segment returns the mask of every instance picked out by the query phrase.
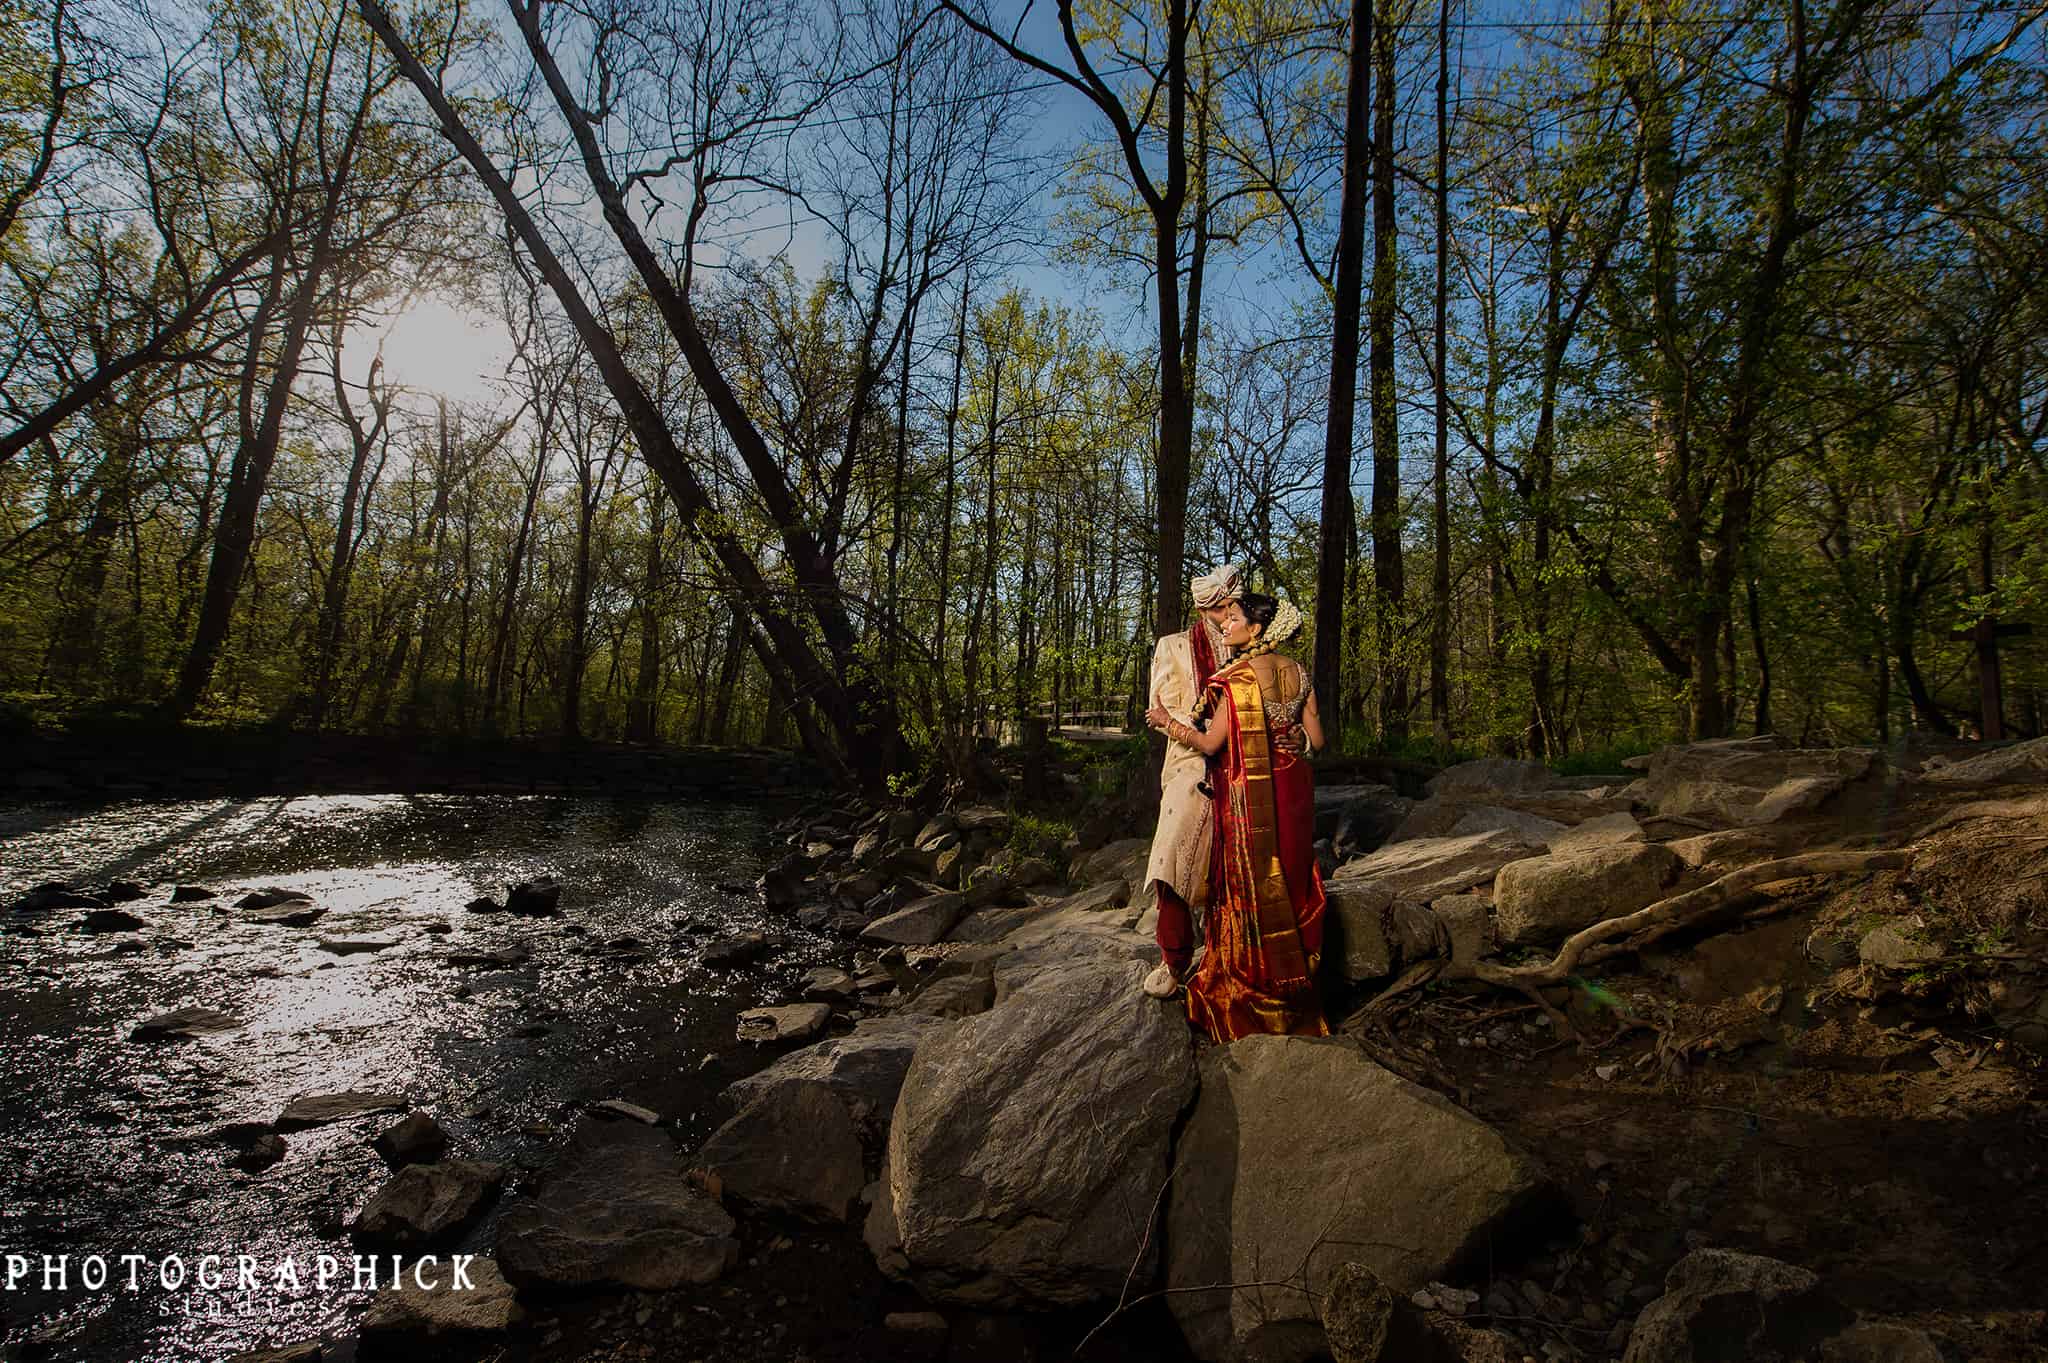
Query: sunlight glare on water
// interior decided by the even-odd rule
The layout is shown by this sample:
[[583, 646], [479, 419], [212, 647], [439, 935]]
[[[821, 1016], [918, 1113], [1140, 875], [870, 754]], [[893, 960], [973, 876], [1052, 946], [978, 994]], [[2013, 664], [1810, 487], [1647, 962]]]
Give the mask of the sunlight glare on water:
[[[618, 1096], [666, 1097], [680, 1138], [707, 1132], [712, 1094], [746, 1058], [697, 1079], [707, 1053], [736, 1053], [731, 1016], [741, 1007], [788, 998], [799, 973], [832, 950], [816, 938], [793, 944], [758, 975], [718, 975], [697, 964], [702, 943], [716, 934], [769, 926], [757, 897], [718, 889], [759, 875], [767, 816], [753, 807], [548, 797], [323, 796], [0, 808], [0, 903], [46, 881], [87, 888], [134, 880], [144, 895], [118, 906], [144, 920], [134, 932], [86, 933], [81, 910], [0, 911], [0, 1254], [257, 1254], [267, 1261], [352, 1253], [344, 1226], [388, 1174], [366, 1144], [397, 1112], [286, 1134], [285, 1160], [255, 1174], [236, 1168], [231, 1123], [269, 1124], [294, 1097], [354, 1089], [394, 1092], [448, 1129], [453, 1153], [538, 1169], [582, 1104]], [[15, 1293], [5, 1323], [32, 1320], [54, 1357], [185, 1363], [345, 1330], [369, 1293], [304, 1291], [297, 1294]], [[564, 885], [561, 919], [468, 912], [469, 901], [546, 874]], [[188, 1004], [217, 1009], [237, 1020], [233, 1030], [181, 1042], [131, 1040], [137, 1021]], [[264, 886], [300, 891], [324, 914], [305, 929], [255, 922], [235, 901]], [[528, 954], [513, 965], [451, 963], [511, 948]], [[171, 904], [177, 884], [206, 886], [216, 898]], [[490, 1245], [489, 1218], [460, 1248]]]

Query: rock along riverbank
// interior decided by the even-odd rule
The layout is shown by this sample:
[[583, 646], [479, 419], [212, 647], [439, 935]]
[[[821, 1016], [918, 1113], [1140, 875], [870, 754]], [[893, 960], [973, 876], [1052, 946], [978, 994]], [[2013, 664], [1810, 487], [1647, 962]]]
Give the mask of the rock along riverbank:
[[[1536, 764], [1487, 761], [1445, 771], [1414, 799], [1377, 786], [1324, 788], [1317, 823], [1334, 908], [1324, 983], [1339, 1037], [1197, 1044], [1177, 1009], [1137, 989], [1152, 955], [1141, 830], [1106, 828], [1045, 848], [1008, 809], [818, 807], [777, 830], [784, 852], [751, 887], [767, 923], [699, 943], [707, 970], [770, 970], [800, 943], [823, 944], [732, 1023], [771, 1062], [728, 1085], [702, 1127], [664, 1113], [662, 1097], [578, 1113], [543, 1166], [505, 1191], [475, 1244], [504, 1279], [488, 1316], [389, 1292], [354, 1335], [303, 1341], [321, 1357], [928, 1359], [1131, 1358], [1238, 1360], [1764, 1360], [2020, 1363], [2040, 1357], [2048, 1323], [2029, 1289], [2043, 1251], [2042, 1051], [2048, 1050], [2048, 746], [1914, 764], [1763, 739], [1666, 749], [1613, 778], [1562, 780]], [[1591, 952], [1581, 934], [1623, 920], [1644, 925]], [[449, 1191], [490, 1187], [488, 1171], [469, 1170]], [[1529, 975], [1562, 949], [1574, 968]]]

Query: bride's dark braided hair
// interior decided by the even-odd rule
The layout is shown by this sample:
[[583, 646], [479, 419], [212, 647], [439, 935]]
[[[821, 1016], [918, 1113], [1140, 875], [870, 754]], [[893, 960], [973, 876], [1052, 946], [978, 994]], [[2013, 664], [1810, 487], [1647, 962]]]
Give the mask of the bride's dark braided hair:
[[1233, 661], [1242, 661], [1274, 650], [1279, 643], [1271, 638], [1270, 628], [1278, 612], [1279, 601], [1274, 597], [1258, 593], [1244, 593], [1238, 599], [1238, 606], [1246, 621], [1261, 628], [1261, 635], [1235, 654]]

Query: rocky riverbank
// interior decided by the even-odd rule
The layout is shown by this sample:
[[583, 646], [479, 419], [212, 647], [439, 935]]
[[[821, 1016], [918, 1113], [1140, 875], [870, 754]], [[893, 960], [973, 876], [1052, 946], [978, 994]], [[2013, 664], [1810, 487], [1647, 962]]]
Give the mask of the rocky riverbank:
[[1206, 1360], [1790, 1359], [2020, 1362], [2048, 1346], [2038, 1295], [2043, 1052], [2048, 1052], [2048, 744], [1902, 766], [1873, 751], [1809, 750], [1762, 739], [1667, 749], [1618, 779], [1560, 780], [1536, 764], [1487, 761], [1443, 772], [1416, 801], [1383, 787], [1325, 788], [1318, 804], [1338, 930], [1328, 953], [1329, 1001], [1347, 1034], [1325, 1041], [1254, 1039], [1224, 1049], [1192, 1045], [1179, 1015], [1135, 988], [1151, 953], [1138, 837], [1033, 856], [1008, 847], [1002, 810], [822, 812], [787, 833], [794, 849], [761, 882], [770, 904], [880, 954], [810, 988], [842, 1029], [733, 1087], [728, 1124], [677, 1165], [697, 1171], [742, 1218], [858, 1225], [882, 1272], [932, 1308], [885, 1356], [979, 1357], [960, 1329], [992, 1312], [1115, 1314], [1118, 1303], [1163, 1301], [1191, 1356]]
[[1336, 1037], [1197, 1045], [1178, 1010], [1137, 989], [1153, 951], [1141, 880], [1145, 842], [1101, 822], [1057, 847], [1009, 810], [817, 808], [781, 828], [785, 851], [751, 890], [779, 925], [702, 942], [704, 967], [756, 971], [804, 943], [837, 942], [733, 1019], [735, 1036], [777, 1058], [726, 1087], [712, 1123], [679, 1122], [661, 1085], [582, 1111], [536, 1175], [508, 1189], [457, 1146], [366, 1190], [350, 1227], [426, 1248], [460, 1236], [492, 1260], [478, 1295], [386, 1290], [353, 1331], [257, 1358], [847, 1359], [1197, 1358], [1204, 1360], [1551, 1360], [2021, 1363], [2043, 1357], [2043, 1054], [2048, 1051], [2048, 743], [1907, 763], [1867, 750], [1803, 750], [1769, 739], [1668, 748], [1616, 778], [1562, 780], [1536, 764], [1482, 761], [1440, 773], [1415, 800], [1384, 786], [1326, 786], [1317, 816], [1334, 908], [1324, 976]]

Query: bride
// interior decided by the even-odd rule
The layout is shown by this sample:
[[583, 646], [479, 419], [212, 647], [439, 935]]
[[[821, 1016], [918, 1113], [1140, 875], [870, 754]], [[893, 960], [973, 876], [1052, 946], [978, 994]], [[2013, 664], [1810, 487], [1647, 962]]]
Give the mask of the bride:
[[1316, 1036], [1329, 1034], [1314, 985], [1321, 950], [1325, 895], [1313, 850], [1314, 788], [1308, 761], [1284, 750], [1272, 740], [1298, 726], [1311, 752], [1325, 740], [1305, 667], [1276, 650], [1302, 627], [1297, 608], [1268, 596], [1247, 592], [1223, 620], [1224, 640], [1237, 651], [1234, 661], [1210, 679], [1199, 714], [1207, 719], [1199, 729], [1172, 719], [1161, 706], [1148, 713], [1148, 724], [1210, 757], [1218, 807], [1205, 954], [1187, 990], [1189, 1018], [1220, 1043], [1258, 1032]]

